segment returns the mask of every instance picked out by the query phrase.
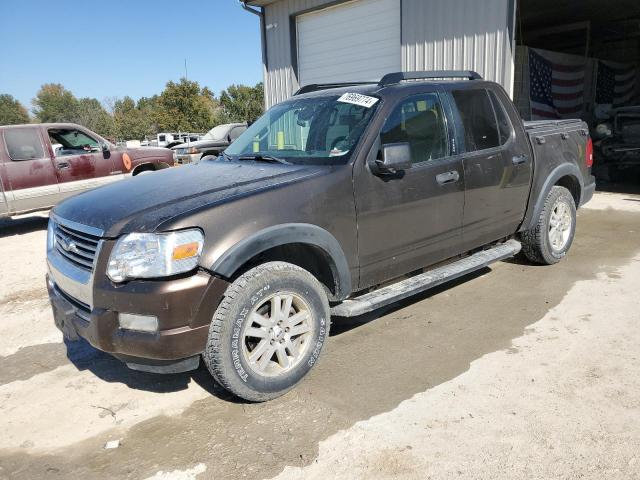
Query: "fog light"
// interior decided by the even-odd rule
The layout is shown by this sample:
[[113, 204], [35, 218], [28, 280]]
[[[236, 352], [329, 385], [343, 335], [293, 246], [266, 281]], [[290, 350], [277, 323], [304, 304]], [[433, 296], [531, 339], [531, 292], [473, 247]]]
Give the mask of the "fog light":
[[156, 332], [158, 329], [158, 317], [125, 313], [119, 313], [119, 320], [120, 328], [130, 330], [149, 332]]

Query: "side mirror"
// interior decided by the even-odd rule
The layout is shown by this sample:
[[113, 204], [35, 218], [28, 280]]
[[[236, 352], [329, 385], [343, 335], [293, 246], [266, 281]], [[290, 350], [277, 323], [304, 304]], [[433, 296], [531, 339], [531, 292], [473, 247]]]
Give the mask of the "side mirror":
[[107, 152], [109, 151], [109, 147], [108, 144], [104, 143], [102, 143], [100, 144], [102, 152]]
[[385, 174], [389, 173], [394, 174], [404, 170], [410, 169], [412, 165], [411, 158], [411, 151], [409, 143], [394, 143], [382, 145], [382, 159], [377, 159], [375, 163], [379, 173]]

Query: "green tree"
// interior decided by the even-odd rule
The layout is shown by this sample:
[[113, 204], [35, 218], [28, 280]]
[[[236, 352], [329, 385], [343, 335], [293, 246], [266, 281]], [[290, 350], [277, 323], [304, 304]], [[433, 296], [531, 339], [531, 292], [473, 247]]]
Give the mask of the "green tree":
[[0, 125], [11, 125], [29, 123], [30, 119], [27, 110], [20, 103], [20, 102], [11, 95], [7, 94], [0, 94]]
[[198, 82], [190, 81], [182, 77], [178, 83], [170, 81], [158, 98], [154, 117], [159, 130], [172, 131], [206, 131], [214, 126], [215, 114], [217, 105], [212, 93], [208, 88], [201, 88]]
[[75, 122], [105, 137], [110, 137], [114, 135], [115, 129], [114, 121], [112, 117], [98, 100], [94, 98], [82, 98], [78, 100], [77, 115]]
[[51, 83], [42, 85], [32, 102], [33, 104], [33, 112], [36, 119], [40, 122], [72, 122], [76, 120], [78, 116], [79, 102], [72, 93], [60, 84], [55, 84]]
[[225, 116], [228, 121], [236, 122], [240, 122], [244, 121], [251, 122], [255, 121], [264, 111], [264, 91], [262, 82], [253, 87], [241, 85], [232, 85], [222, 92], [220, 96], [220, 103]]
[[113, 117], [115, 134], [118, 139], [125, 140], [135, 139], [142, 140], [146, 135], [150, 135], [154, 133], [152, 122], [148, 111], [138, 108], [134, 100], [127, 96], [122, 99], [115, 100], [113, 107]]

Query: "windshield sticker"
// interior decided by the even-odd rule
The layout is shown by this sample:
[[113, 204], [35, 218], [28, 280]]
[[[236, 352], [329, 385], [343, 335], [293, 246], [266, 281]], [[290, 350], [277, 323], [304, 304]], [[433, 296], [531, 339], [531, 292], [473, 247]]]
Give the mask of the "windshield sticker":
[[369, 96], [356, 93], [344, 93], [338, 100], [339, 102], [348, 103], [364, 107], [369, 108], [376, 104], [379, 99], [374, 97]]

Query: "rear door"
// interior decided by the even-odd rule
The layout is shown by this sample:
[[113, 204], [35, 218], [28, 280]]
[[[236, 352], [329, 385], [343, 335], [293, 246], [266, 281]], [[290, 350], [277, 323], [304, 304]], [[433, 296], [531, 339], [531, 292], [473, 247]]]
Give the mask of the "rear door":
[[83, 129], [72, 127], [57, 127], [48, 129], [48, 135], [51, 142], [61, 144], [62, 148], [56, 150], [54, 162], [56, 168], [61, 194], [66, 197], [81, 191], [96, 187], [108, 181], [110, 176], [122, 172], [114, 168], [114, 159], [109, 151], [103, 152], [98, 137]]
[[60, 198], [60, 193], [56, 174], [48, 148], [45, 147], [39, 126], [5, 128], [2, 133], [3, 137], [5, 161], [3, 167], [3, 185], [8, 202], [9, 210], [13, 213], [17, 213], [47, 208], [56, 204]]
[[508, 100], [502, 92], [487, 88], [465, 88], [451, 91], [451, 97], [457, 119], [458, 141], [462, 144], [465, 152], [462, 160], [465, 177], [465, 202], [463, 222], [463, 250], [469, 250], [510, 235], [516, 231], [524, 216], [529, 194], [532, 173], [530, 153], [521, 123], [510, 117], [503, 105]]
[[464, 173], [460, 157], [452, 155], [452, 129], [445, 112], [442, 96], [435, 87], [426, 87], [423, 93], [405, 97], [394, 106], [385, 121], [371, 155], [379, 155], [381, 145], [393, 143], [410, 143], [413, 167], [398, 175], [374, 175], [369, 168], [359, 168], [355, 181], [358, 228], [358, 242], [361, 273], [359, 286], [364, 287], [376, 284], [435, 263], [460, 252], [464, 198]]

